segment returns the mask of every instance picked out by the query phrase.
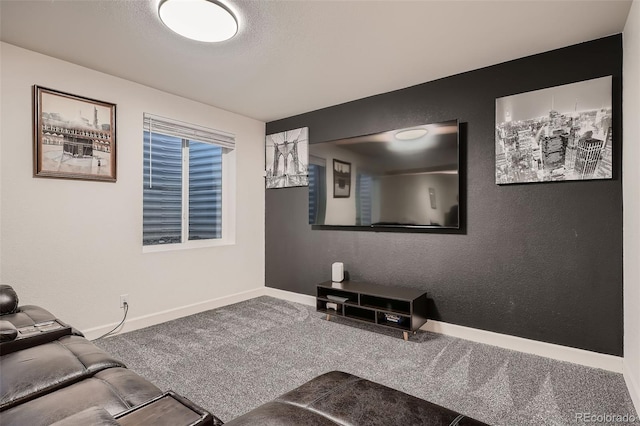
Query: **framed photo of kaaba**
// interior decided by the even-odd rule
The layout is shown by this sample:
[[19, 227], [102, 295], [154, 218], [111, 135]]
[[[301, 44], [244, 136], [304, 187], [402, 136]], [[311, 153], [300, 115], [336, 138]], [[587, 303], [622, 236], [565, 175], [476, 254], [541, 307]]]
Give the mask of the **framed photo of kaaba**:
[[90, 180], [116, 182], [116, 105], [111, 103], [58, 91], [34, 85], [33, 91], [34, 99], [34, 177], [41, 177]]

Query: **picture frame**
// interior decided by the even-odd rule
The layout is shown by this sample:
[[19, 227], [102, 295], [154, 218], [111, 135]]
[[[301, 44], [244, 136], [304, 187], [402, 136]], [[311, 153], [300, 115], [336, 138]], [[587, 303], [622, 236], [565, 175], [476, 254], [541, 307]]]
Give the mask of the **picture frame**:
[[309, 131], [308, 126], [279, 133], [267, 135], [265, 139], [265, 185], [266, 189], [272, 189], [309, 186], [309, 181], [308, 171], [309, 163], [309, 151], [308, 147], [309, 143]]
[[73, 179], [112, 182], [116, 182], [117, 177], [116, 156], [116, 104], [33, 85], [34, 107], [34, 119], [33, 123], [34, 139], [34, 177]]
[[582, 181], [614, 178], [613, 157], [615, 138], [613, 131], [612, 76], [597, 78], [496, 98], [495, 181], [497, 185], [566, 181]]
[[333, 161], [333, 198], [350, 198], [351, 176], [351, 163], [350, 163], [335, 159]]

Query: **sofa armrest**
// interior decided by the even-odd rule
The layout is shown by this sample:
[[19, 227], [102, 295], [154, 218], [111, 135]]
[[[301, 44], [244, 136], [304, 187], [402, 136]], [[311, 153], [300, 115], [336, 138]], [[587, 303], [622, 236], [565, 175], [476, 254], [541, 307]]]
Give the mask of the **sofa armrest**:
[[159, 425], [186, 426], [222, 426], [223, 422], [191, 401], [171, 391], [168, 391], [163, 394], [118, 414], [114, 416], [122, 426], [150, 426]]
[[0, 340], [0, 355], [6, 355], [18, 351], [42, 345], [59, 339], [62, 337], [73, 334], [73, 330], [65, 324], [56, 320], [52, 320], [45, 323], [30, 326], [18, 327], [12, 322], [6, 321], [16, 329], [16, 338], [9, 340]]
[[10, 321], [0, 320], [0, 342], [12, 341], [17, 337], [18, 333], [17, 329]]

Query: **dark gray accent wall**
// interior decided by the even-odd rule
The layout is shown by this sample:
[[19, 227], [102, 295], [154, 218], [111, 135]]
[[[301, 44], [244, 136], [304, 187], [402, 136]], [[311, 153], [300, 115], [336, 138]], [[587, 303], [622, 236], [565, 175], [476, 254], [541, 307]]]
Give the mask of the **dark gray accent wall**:
[[[315, 296], [315, 284], [331, 278], [331, 263], [343, 261], [352, 279], [390, 285], [416, 287], [426, 290], [430, 299], [430, 319], [619, 356], [623, 354], [622, 277], [622, 234], [621, 133], [622, 35], [616, 35], [387, 93], [268, 123], [267, 134], [308, 126], [311, 143], [456, 118], [462, 122], [464, 159], [462, 203], [466, 226], [463, 234], [365, 232], [337, 230], [313, 230], [308, 223], [307, 188], [266, 190], [266, 286]], [[494, 183], [495, 152], [494, 147], [495, 98], [599, 77], [613, 75], [614, 180], [544, 183], [499, 186]]]

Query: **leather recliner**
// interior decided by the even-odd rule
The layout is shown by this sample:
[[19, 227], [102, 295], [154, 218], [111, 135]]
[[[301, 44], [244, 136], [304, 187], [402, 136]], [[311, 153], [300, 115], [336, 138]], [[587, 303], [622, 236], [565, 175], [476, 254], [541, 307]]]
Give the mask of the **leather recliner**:
[[[120, 424], [114, 417], [131, 410], [165, 394], [153, 384], [130, 370], [120, 361], [115, 359], [89, 341], [80, 333], [58, 320], [49, 312], [37, 306], [18, 306], [18, 296], [10, 286], [2, 285], [0, 289], [0, 368], [0, 420], [3, 426], [17, 425], [44, 426], [55, 424], [62, 426], [75, 426]], [[201, 415], [198, 425], [211, 426], [222, 424], [218, 419], [180, 396], [180, 402]], [[45, 327], [54, 326], [51, 332]]]

